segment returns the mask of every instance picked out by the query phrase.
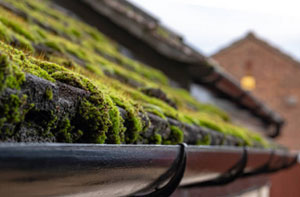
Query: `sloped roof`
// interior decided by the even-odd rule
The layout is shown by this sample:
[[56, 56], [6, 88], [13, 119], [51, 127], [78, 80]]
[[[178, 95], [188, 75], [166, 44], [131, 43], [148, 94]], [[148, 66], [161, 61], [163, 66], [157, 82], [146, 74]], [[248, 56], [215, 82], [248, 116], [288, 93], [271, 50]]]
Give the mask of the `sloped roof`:
[[159, 71], [121, 55], [118, 50], [118, 44], [112, 41], [95, 29], [47, 1], [27, 0], [23, 1], [1, 0], [0, 5], [0, 97], [0, 141], [33, 141], [103, 143], [141, 143], [176, 144], [184, 141], [190, 144], [231, 145], [242, 145], [262, 147], [269, 147], [273, 145], [257, 134], [230, 123], [230, 119], [226, 113], [214, 106], [199, 103], [184, 90], [170, 87], [168, 78]]
[[298, 66], [300, 66], [300, 62], [299, 62], [294, 58], [288, 54], [264, 40], [258, 37], [255, 33], [250, 31], [250, 32], [247, 33], [246, 36], [233, 42], [227, 46], [221, 49], [211, 56], [213, 57], [217, 55], [222, 54], [239, 46], [245, 42], [248, 41], [252, 41], [258, 44], [263, 47], [267, 50], [289, 61]]
[[158, 20], [134, 5], [127, 1], [91, 0], [72, 1], [64, 0], [53, 0], [58, 4], [66, 8], [71, 10], [79, 16], [86, 22], [96, 27], [103, 32], [109, 37], [119, 42], [133, 52], [134, 56], [150, 65], [162, 70], [173, 80], [177, 82], [183, 87], [188, 88], [191, 83], [198, 83], [210, 88], [214, 93], [228, 100], [239, 107], [246, 109], [257, 119], [267, 126], [274, 128], [272, 132], [267, 132], [270, 137], [276, 137], [280, 134], [280, 130], [284, 122], [283, 118], [250, 93], [242, 89], [236, 81], [227, 73], [221, 70], [219, 66], [213, 61], [205, 57], [184, 42], [183, 38], [162, 25]]

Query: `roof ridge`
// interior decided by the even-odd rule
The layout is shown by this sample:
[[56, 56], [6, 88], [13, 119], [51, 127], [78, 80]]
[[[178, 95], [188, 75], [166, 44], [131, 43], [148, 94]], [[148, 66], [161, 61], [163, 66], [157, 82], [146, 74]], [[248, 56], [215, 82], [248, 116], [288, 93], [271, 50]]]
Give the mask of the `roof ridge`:
[[264, 40], [256, 35], [253, 31], [249, 31], [246, 35], [240, 39], [238, 39], [234, 41], [226, 47], [224, 47], [222, 48], [212, 55], [210, 56], [213, 58], [215, 56], [225, 52], [231, 49], [248, 40], [254, 41], [255, 42], [266, 48], [270, 51], [292, 62], [298, 66], [300, 66], [300, 62], [290, 55], [283, 51], [277, 47], [268, 42], [269, 41]]

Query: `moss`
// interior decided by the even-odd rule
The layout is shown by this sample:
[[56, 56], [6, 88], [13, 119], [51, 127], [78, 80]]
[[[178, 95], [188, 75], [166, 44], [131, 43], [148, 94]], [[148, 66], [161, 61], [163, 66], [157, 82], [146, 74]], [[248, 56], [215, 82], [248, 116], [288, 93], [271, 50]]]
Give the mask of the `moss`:
[[31, 42], [25, 38], [17, 34], [16, 33], [13, 37], [15, 38], [15, 41], [11, 44], [14, 46], [18, 48], [23, 49], [26, 51], [33, 52], [35, 51], [32, 45], [31, 46]]
[[24, 117], [21, 111], [20, 112], [20, 107], [26, 102], [27, 96], [28, 95], [22, 95], [21, 99], [20, 97], [16, 95], [12, 94], [11, 93], [9, 101], [6, 104], [5, 108], [4, 113], [6, 116], [8, 121], [10, 122], [17, 123], [21, 121]]
[[0, 40], [4, 41], [8, 43], [11, 42], [11, 36], [8, 29], [0, 22]]
[[82, 34], [78, 31], [75, 29], [71, 29], [71, 33], [77, 37], [81, 37]]
[[2, 105], [0, 105], [0, 134], [1, 134], [0, 138], [4, 138], [10, 136], [12, 136], [14, 132], [14, 127], [4, 127], [5, 123], [11, 125], [16, 125], [22, 121], [23, 121], [26, 111], [24, 110], [27, 98], [27, 95], [23, 95], [19, 96], [14, 94], [11, 94], [11, 95], [0, 102], [5, 103]]
[[38, 65], [30, 61], [30, 59], [27, 59], [24, 54], [22, 54], [18, 56], [15, 56], [15, 61], [19, 61], [20, 65], [19, 65], [22, 69], [23, 71], [39, 77], [43, 78], [52, 82], [56, 82], [55, 81], [49, 74], [49, 73]]
[[[45, 122], [46, 134], [59, 132], [60, 140], [66, 142], [123, 143], [137, 143], [139, 137], [143, 137], [143, 131], [149, 126], [146, 112], [152, 113], [164, 119], [170, 117], [181, 122], [210, 128], [228, 135], [236, 136], [248, 145], [257, 144], [267, 144], [261, 136], [252, 135], [248, 130], [231, 124], [228, 115], [223, 111], [213, 106], [201, 103], [192, 98], [188, 92], [181, 89], [169, 87], [169, 80], [163, 73], [124, 56], [118, 52], [118, 45], [93, 28], [59, 11], [52, 8], [49, 1], [24, 0], [24, 1], [5, 0], [18, 10], [27, 14], [25, 19], [0, 7], [0, 41], [0, 66], [0, 97], [6, 88], [20, 90], [25, 79], [25, 73], [29, 73], [55, 83], [58, 81], [87, 91], [90, 95], [81, 99], [78, 114], [74, 114], [75, 119], [68, 116], [57, 118], [55, 112], [48, 114], [49, 118]], [[178, 111], [159, 99], [147, 96], [139, 90], [145, 88], [161, 89], [176, 104]], [[170, 138], [162, 143], [169, 144], [180, 143], [183, 139], [183, 132], [172, 125]], [[49, 48], [56, 52], [52, 54], [38, 54], [39, 50], [34, 50], [33, 46], [39, 46]], [[145, 142], [157, 143], [162, 140], [156, 134], [150, 139], [144, 139]], [[117, 107], [125, 108], [127, 119], [124, 121]], [[7, 117], [0, 117], [0, 125], [6, 125]], [[50, 91], [46, 91], [45, 96], [50, 100], [53, 96]], [[208, 144], [210, 140], [203, 138], [201, 143]], [[23, 50], [18, 50], [10, 46], [12, 45]], [[42, 60], [46, 57], [50, 62]]]
[[[49, 115], [49, 113], [40, 112], [39, 114], [43, 114], [45, 117], [41, 124], [41, 126], [42, 124], [44, 129], [43, 134], [44, 136], [51, 135], [53, 135], [50, 131], [54, 129], [56, 129], [58, 121], [58, 117], [56, 115], [54, 111], [51, 111]], [[33, 109], [36, 110], [38, 109]]]
[[169, 83], [169, 81], [167, 77], [160, 71], [149, 67], [139, 62], [135, 61], [132, 60], [120, 54], [114, 54], [115, 58], [117, 58], [121, 65], [129, 67], [130, 70], [134, 71], [140, 75], [151, 81], [162, 84], [163, 85], [168, 85]]
[[25, 30], [18, 24], [9, 19], [2, 17], [0, 17], [0, 21], [8, 27], [10, 28], [17, 33], [23, 36], [29, 40], [33, 41], [34, 39], [31, 35], [30, 33]]
[[107, 134], [107, 138], [106, 143], [119, 144], [123, 143], [125, 140], [125, 135], [126, 127], [124, 127], [124, 121], [117, 107], [114, 105], [112, 100], [110, 99], [112, 98], [106, 98], [108, 102], [110, 107], [109, 114], [112, 125], [109, 130]]
[[[34, 58], [30, 58], [30, 62], [35, 65], [39, 67], [48, 73], [49, 77], [53, 73], [61, 71], [60, 72], [68, 71], [68, 70], [61, 66], [52, 62], [42, 61]], [[43, 76], [42, 78], [44, 78]]]
[[241, 129], [238, 128], [227, 123], [222, 121], [222, 120], [217, 118], [213, 119], [209, 117], [205, 116], [202, 116], [200, 120], [199, 118], [199, 125], [207, 128], [224, 133], [226, 135], [232, 135], [236, 137], [240, 138], [246, 142], [246, 144], [251, 145], [251, 140], [249, 139], [248, 138], [245, 133], [241, 132]]
[[171, 144], [175, 145], [176, 144], [182, 143], [184, 138], [184, 134], [182, 130], [179, 127], [175, 126], [172, 125], [171, 127], [170, 125], [171, 133], [168, 139], [163, 142], [163, 144], [167, 144], [165, 145]]
[[6, 87], [15, 89], [19, 90], [21, 88], [20, 87], [25, 80], [25, 75], [18, 66], [11, 61], [8, 55], [0, 51], [0, 96], [1, 94], [1, 93]]
[[83, 135], [82, 137], [85, 142], [96, 143], [104, 143], [108, 130], [112, 125], [112, 124], [109, 118], [108, 108], [104, 105], [100, 106], [100, 105], [97, 106], [92, 103], [86, 99], [82, 99], [79, 109], [78, 118], [78, 122], [76, 123], [81, 130], [82, 127]]
[[47, 87], [45, 93], [45, 95], [48, 100], [52, 100], [53, 98], [53, 92], [51, 87]]
[[170, 39], [170, 36], [168, 32], [164, 29], [161, 27], [157, 27], [156, 29], [156, 33], [164, 38], [168, 39], [169, 37]]
[[[55, 132], [55, 136], [58, 142], [62, 142], [71, 143], [73, 142], [71, 131], [72, 127], [71, 126], [70, 121], [68, 117], [66, 117], [58, 124], [59, 126], [58, 125], [58, 130], [59, 131]], [[75, 137], [78, 138], [78, 136]]]
[[139, 136], [139, 133], [144, 130], [143, 123], [140, 116], [139, 117], [139, 113], [138, 109], [131, 104], [127, 101], [125, 100], [121, 100], [121, 98], [114, 95], [112, 95], [112, 100], [115, 102], [117, 106], [122, 107], [126, 110], [128, 116], [125, 123], [127, 129], [125, 133], [125, 142], [128, 143], [132, 143], [136, 142]]
[[177, 88], [163, 87], [163, 91], [170, 95], [172, 100], [174, 100], [179, 109], [184, 109], [190, 111], [198, 111], [209, 114], [209, 115], [218, 116], [224, 120], [225, 121], [229, 121], [230, 119], [228, 115], [224, 111], [220, 109], [215, 106], [198, 102], [195, 98], [191, 97], [191, 95], [187, 91], [183, 89]]
[[148, 112], [156, 115], [160, 117], [165, 120], [167, 119], [163, 112], [160, 108], [155, 105], [149, 104], [151, 103], [147, 103], [143, 105], [144, 109], [144, 110]]
[[149, 142], [151, 144], [161, 144], [162, 142], [162, 136], [159, 134], [155, 133], [154, 135], [150, 137]]
[[48, 34], [47, 33], [47, 32], [40, 28], [36, 25], [32, 25], [33, 28], [37, 35], [41, 38], [43, 39], [41, 40], [46, 39], [47, 39]]
[[87, 55], [86, 54], [83, 50], [77, 47], [73, 47], [75, 48], [67, 46], [66, 47], [66, 51], [71, 54], [82, 60], [85, 60]]
[[211, 143], [211, 136], [208, 134], [206, 134], [203, 138], [199, 139], [196, 141], [196, 145], [210, 145]]
[[63, 50], [60, 45], [55, 42], [50, 40], [45, 40], [47, 41], [43, 42], [45, 46], [46, 46], [54, 50], [59, 52], [63, 52]]
[[61, 72], [57, 71], [59, 72], [55, 72], [50, 76], [52, 77], [56, 80], [67, 84], [72, 86], [87, 90], [85, 86], [84, 88], [84, 85], [77, 74], [66, 71]]

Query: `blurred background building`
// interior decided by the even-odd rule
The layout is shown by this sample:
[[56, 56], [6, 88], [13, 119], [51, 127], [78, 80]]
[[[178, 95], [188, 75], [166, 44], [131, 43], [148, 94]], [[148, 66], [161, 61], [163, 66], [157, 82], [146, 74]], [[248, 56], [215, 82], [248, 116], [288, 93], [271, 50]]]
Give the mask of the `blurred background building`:
[[[229, 72], [240, 81], [241, 85], [253, 93], [257, 97], [267, 103], [284, 117], [285, 121], [282, 134], [278, 139], [277, 137], [278, 142], [292, 149], [296, 150], [300, 150], [300, 123], [299, 119], [300, 115], [300, 105], [299, 101], [300, 95], [300, 63], [288, 55], [256, 36], [253, 32], [249, 32], [245, 37], [233, 43], [229, 46], [224, 48], [212, 56], [216, 60]], [[271, 192], [272, 196], [299, 196], [300, 194], [298, 186], [300, 171], [299, 167], [291, 170], [287, 173], [282, 173], [272, 176], [272, 181], [273, 185]]]
[[299, 119], [300, 115], [300, 105], [299, 101], [300, 97], [300, 63], [298, 62], [288, 55], [282, 52], [256, 36], [254, 33], [250, 32], [243, 38], [224, 48], [212, 56], [216, 60], [229, 72], [240, 81], [242, 87], [243, 86], [250, 91], [257, 97], [264, 101], [283, 116], [285, 120], [285, 124], [283, 128], [284, 132], [278, 139], [277, 137], [278, 142], [292, 149], [300, 149], [300, 133], [298, 130], [300, 127], [300, 123]]

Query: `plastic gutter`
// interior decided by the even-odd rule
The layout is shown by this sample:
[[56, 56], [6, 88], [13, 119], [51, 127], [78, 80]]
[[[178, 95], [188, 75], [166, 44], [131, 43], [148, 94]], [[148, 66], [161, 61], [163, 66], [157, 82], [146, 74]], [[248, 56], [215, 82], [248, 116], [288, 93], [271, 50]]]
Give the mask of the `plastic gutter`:
[[33, 192], [37, 196], [66, 196], [70, 195], [91, 196], [124, 196], [133, 195], [137, 196], [152, 193], [157, 187], [160, 192], [166, 188], [172, 193], [178, 186], [187, 188], [219, 185], [226, 184], [240, 178], [278, 171], [291, 166], [297, 162], [297, 155], [284, 150], [257, 149], [238, 147], [215, 146], [141, 145], [116, 145], [72, 144], [34, 144], [12, 143], [0, 143], [0, 191], [3, 196], [32, 196]]

